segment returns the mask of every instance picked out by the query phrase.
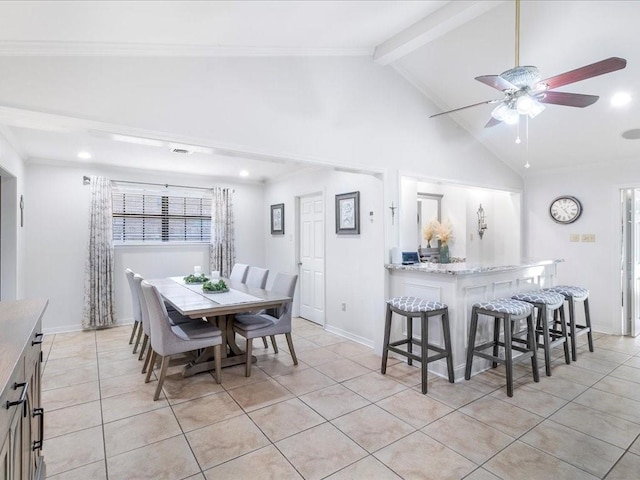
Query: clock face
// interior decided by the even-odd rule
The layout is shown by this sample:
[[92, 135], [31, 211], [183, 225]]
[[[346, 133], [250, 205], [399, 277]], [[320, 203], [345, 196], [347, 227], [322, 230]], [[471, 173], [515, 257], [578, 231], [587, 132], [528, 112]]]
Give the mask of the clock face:
[[580, 216], [582, 212], [582, 206], [577, 198], [570, 196], [562, 196], [555, 199], [550, 205], [549, 212], [553, 220], [562, 224], [569, 224], [576, 221]]

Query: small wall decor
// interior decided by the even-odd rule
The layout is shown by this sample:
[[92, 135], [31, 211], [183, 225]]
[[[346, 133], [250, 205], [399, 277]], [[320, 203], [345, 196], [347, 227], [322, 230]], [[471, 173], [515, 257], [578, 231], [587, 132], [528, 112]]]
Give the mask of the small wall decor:
[[360, 228], [359, 191], [355, 192], [340, 194], [335, 196], [336, 222], [336, 234], [360, 234]]
[[481, 203], [477, 212], [478, 220], [478, 234], [480, 238], [481, 239], [482, 239], [485, 231], [488, 227], [487, 226], [485, 213]]
[[271, 205], [271, 216], [270, 214], [271, 222], [271, 235], [284, 235], [285, 231], [284, 230], [284, 203], [279, 204]]
[[22, 194], [20, 197], [19, 207], [20, 209], [20, 226], [23, 227], [24, 227], [24, 199]]

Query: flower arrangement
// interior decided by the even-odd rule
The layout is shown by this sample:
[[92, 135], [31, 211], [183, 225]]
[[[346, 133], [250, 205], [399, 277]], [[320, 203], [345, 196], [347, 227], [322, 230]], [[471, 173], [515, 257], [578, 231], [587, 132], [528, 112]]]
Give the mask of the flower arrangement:
[[440, 224], [435, 218], [426, 225], [423, 228], [422, 234], [424, 239], [427, 243], [427, 248], [431, 248], [430, 241], [435, 237], [437, 228]]
[[441, 241], [443, 245], [448, 245], [449, 242], [453, 241], [453, 237], [452, 226], [451, 222], [448, 220], [438, 224], [435, 230], [435, 235], [437, 239]]

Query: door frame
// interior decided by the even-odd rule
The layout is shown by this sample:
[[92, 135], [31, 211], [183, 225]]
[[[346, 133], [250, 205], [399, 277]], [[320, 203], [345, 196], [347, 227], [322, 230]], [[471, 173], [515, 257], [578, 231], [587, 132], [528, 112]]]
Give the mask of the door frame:
[[635, 258], [640, 250], [640, 232], [636, 231], [635, 224], [630, 226], [634, 221], [635, 202], [640, 201], [640, 186], [635, 187], [624, 187], [619, 189], [620, 207], [620, 251], [621, 309], [621, 334], [629, 336], [639, 336], [640, 330], [636, 325], [640, 307], [639, 303], [640, 293], [634, 291], [634, 286], [637, 282], [638, 272], [635, 271], [639, 259]]
[[326, 290], [327, 282], [326, 261], [327, 231], [327, 199], [325, 190], [323, 189], [301, 194], [295, 196], [295, 233], [297, 241], [295, 243], [295, 261], [297, 274], [300, 280], [298, 283], [298, 290], [300, 293], [297, 297], [296, 303], [298, 315], [300, 315], [302, 290], [300, 270], [301, 264], [301, 243], [302, 239], [301, 230], [301, 200], [306, 197], [319, 196], [323, 199], [324, 207], [323, 212], [324, 230], [323, 259], [324, 283], [323, 287], [324, 293], [324, 303], [323, 308], [325, 313], [323, 317], [323, 321], [320, 325], [324, 328], [327, 324], [326, 311]]

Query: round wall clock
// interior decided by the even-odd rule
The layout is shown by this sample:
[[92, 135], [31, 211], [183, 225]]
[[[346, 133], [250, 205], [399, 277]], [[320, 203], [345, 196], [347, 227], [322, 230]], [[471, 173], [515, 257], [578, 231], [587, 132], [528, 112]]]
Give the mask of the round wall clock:
[[561, 196], [553, 200], [550, 205], [549, 210], [550, 215], [555, 222], [562, 224], [569, 224], [575, 222], [580, 216], [582, 212], [582, 206], [579, 200], [572, 196], [568, 196]]

